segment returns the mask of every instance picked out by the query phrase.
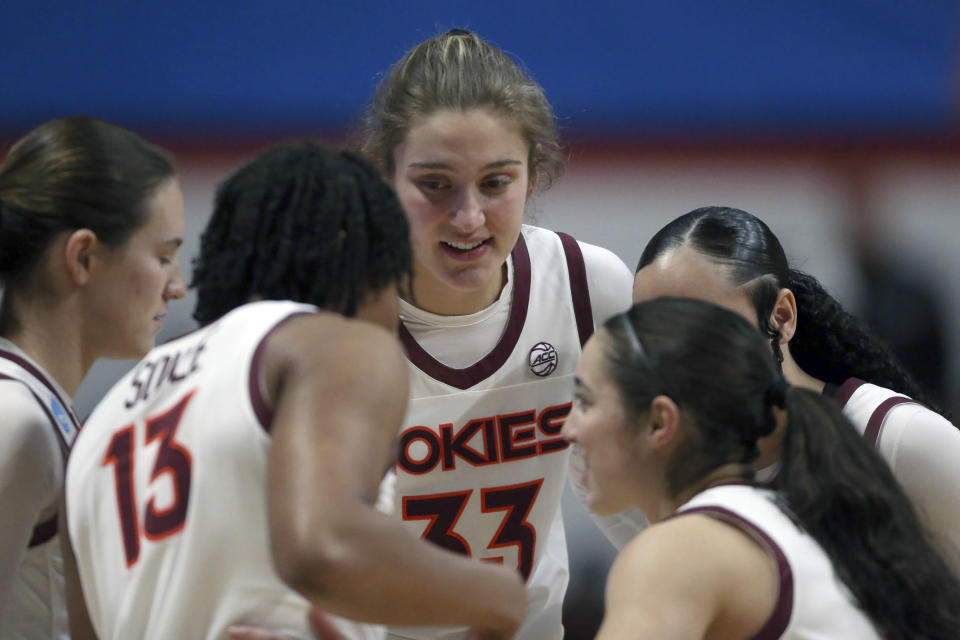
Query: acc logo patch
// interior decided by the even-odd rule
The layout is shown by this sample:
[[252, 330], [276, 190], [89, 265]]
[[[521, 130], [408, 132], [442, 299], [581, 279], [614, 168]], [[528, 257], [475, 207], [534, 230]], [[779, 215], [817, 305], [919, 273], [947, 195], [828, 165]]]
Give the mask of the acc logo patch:
[[528, 360], [531, 371], [536, 375], [542, 377], [546, 377], [556, 370], [558, 362], [558, 354], [555, 348], [550, 344], [546, 342], [539, 342], [530, 349]]

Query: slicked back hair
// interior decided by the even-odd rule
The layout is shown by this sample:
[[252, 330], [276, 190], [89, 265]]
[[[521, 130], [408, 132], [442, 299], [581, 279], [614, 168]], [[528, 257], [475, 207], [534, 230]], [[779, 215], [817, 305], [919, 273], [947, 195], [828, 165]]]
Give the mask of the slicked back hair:
[[15, 143], [0, 165], [0, 277], [8, 290], [21, 286], [36, 266], [55, 236], [62, 232], [86, 228], [94, 232], [100, 242], [112, 247], [121, 247], [148, 219], [146, 203], [164, 181], [177, 175], [173, 160], [167, 153], [119, 126], [89, 116], [69, 116], [42, 123]]
[[654, 396], [669, 396], [680, 409], [686, 437], [667, 463], [666, 482], [674, 497], [703, 483], [708, 474], [724, 465], [740, 463], [745, 478], [752, 478], [758, 440], [775, 430], [774, 407], [782, 408], [788, 416], [779, 471], [771, 487], [784, 499], [786, 507], [829, 556], [837, 573], [884, 638], [900, 640], [943, 640], [960, 637], [960, 583], [934, 548], [913, 507], [886, 462], [846, 419], [832, 398], [797, 386], [786, 386], [760, 333], [739, 314], [699, 299], [661, 298], [638, 304], [605, 322], [605, 365], [628, 415], [643, 416]]
[[906, 394], [939, 412], [939, 404], [902, 365], [891, 349], [860, 319], [844, 310], [841, 304], [813, 276], [789, 267], [785, 251], [776, 236], [762, 220], [745, 211], [729, 207], [710, 206], [697, 209], [677, 218], [658, 231], [645, 247], [637, 268], [637, 272], [668, 251], [686, 245], [712, 260], [725, 266], [735, 287], [744, 286], [755, 310], [759, 327], [771, 340], [771, 347], [780, 360], [779, 332], [770, 325], [770, 318], [780, 288], [789, 289], [795, 296], [798, 314], [796, 331], [790, 342], [790, 351], [800, 368], [819, 380], [838, 385], [853, 377]]

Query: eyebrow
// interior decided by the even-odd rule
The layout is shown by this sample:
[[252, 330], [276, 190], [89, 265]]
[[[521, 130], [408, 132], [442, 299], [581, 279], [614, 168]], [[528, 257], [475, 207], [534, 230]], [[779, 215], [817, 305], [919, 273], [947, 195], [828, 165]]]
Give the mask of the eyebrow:
[[[454, 170], [453, 166], [444, 162], [412, 162], [407, 167], [414, 168], [435, 169]], [[498, 168], [514, 165], [522, 165], [521, 160], [511, 159], [502, 159], [487, 164], [482, 167], [483, 170]]]
[[165, 245], [170, 245], [175, 248], [179, 248], [183, 243], [183, 239], [178, 237], [179, 238], [172, 238], [161, 243]]

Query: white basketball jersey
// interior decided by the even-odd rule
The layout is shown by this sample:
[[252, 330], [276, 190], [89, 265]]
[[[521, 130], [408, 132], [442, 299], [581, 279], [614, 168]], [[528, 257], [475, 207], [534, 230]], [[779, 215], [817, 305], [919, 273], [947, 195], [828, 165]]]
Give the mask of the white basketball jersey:
[[[269, 548], [266, 485], [271, 412], [262, 387], [260, 360], [265, 337], [288, 317], [317, 311], [310, 305], [270, 301], [250, 304], [235, 310], [209, 326], [151, 351], [130, 373], [117, 383], [91, 415], [75, 445], [67, 470], [68, 523], [90, 615], [100, 639], [225, 639], [228, 625], [242, 623], [287, 630], [295, 637], [310, 638], [307, 621], [308, 602], [281, 583], [273, 568]], [[383, 638], [383, 628], [358, 625], [349, 629], [348, 638]]]
[[773, 613], [759, 633], [753, 636], [754, 640], [823, 640], [827, 639], [874, 640], [882, 639], [871, 622], [859, 608], [848, 589], [837, 576], [830, 560], [820, 545], [800, 528], [779, 503], [775, 491], [740, 484], [718, 486], [703, 491], [678, 509], [675, 515], [686, 513], [701, 513], [733, 525], [751, 537], [777, 562], [780, 578], [780, 591]]
[[843, 413], [863, 436], [885, 460], [927, 529], [937, 550], [956, 572], [960, 576], [960, 473], [957, 463], [960, 458], [960, 431], [945, 418], [913, 399], [888, 389], [851, 377], [839, 387], [828, 386], [823, 393], [831, 396], [841, 405]]
[[[67, 612], [64, 597], [63, 565], [57, 528], [57, 516], [54, 505], [46, 516], [36, 525], [18, 570], [6, 609], [5, 621], [0, 632], [5, 640], [68, 640]], [[50, 433], [54, 435], [62, 453], [68, 451], [79, 430], [79, 423], [72, 410], [70, 399], [54, 380], [9, 341], [0, 339], [0, 379], [15, 381], [25, 386], [33, 396], [49, 421]], [[63, 470], [60, 466], [51, 471], [62, 485]]]
[[[516, 636], [517, 640], [553, 640], [562, 638], [561, 605], [568, 578], [566, 546], [560, 504], [570, 451], [559, 432], [571, 408], [572, 378], [583, 344], [594, 328], [582, 254], [573, 237], [525, 226], [512, 255], [512, 301], [505, 331], [496, 347], [479, 361], [464, 369], [451, 368], [431, 357], [402, 326], [401, 337], [411, 364], [411, 399], [400, 438], [395, 509], [412, 531], [450, 550], [517, 569], [527, 580], [528, 608], [526, 620]], [[463, 638], [464, 628], [390, 628], [391, 637], [434, 639]]]

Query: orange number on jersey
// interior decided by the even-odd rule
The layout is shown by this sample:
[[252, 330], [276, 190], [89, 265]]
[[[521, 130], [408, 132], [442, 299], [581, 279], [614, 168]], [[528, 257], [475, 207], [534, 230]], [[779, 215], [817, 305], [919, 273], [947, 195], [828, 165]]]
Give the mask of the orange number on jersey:
[[[188, 450], [173, 439], [187, 404], [193, 396], [192, 390], [172, 408], [163, 414], [148, 418], [146, 424], [145, 446], [158, 439], [160, 444], [150, 479], [150, 484], [164, 473], [169, 474], [173, 485], [174, 500], [166, 509], [158, 510], [152, 497], [146, 506], [143, 527], [146, 537], [152, 540], [158, 540], [179, 532], [185, 523], [190, 491], [192, 459]], [[128, 568], [136, 563], [139, 556], [141, 528], [137, 514], [134, 475], [135, 449], [134, 425], [130, 424], [114, 433], [102, 462], [103, 466], [113, 465], [117, 503], [126, 562]]]
[[[542, 485], [543, 478], [532, 482], [502, 487], [486, 488], [481, 491], [481, 512], [486, 513], [505, 511], [500, 527], [486, 548], [491, 549], [516, 546], [518, 551], [518, 570], [527, 580], [532, 571], [536, 545], [536, 531], [534, 526], [526, 520]], [[429, 519], [429, 523], [422, 537], [446, 549], [471, 556], [470, 547], [466, 540], [454, 530], [472, 491], [422, 496], [403, 497], [402, 504], [404, 520]]]

